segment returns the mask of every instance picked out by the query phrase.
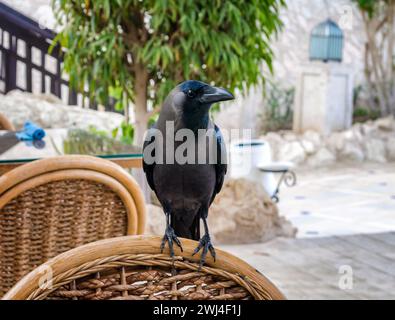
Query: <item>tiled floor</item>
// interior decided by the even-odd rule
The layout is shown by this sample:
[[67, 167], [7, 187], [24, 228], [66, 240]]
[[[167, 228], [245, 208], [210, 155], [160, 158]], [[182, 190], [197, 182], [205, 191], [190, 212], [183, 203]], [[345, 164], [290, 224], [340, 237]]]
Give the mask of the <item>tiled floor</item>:
[[[271, 279], [284, 293], [290, 299], [395, 299], [395, 164], [364, 164], [347, 167], [342, 166], [326, 169], [298, 172], [298, 184], [293, 188], [281, 187], [279, 211], [288, 218], [299, 230], [296, 240], [279, 238], [267, 243], [231, 246], [221, 246], [226, 250], [247, 261]], [[351, 275], [352, 289], [342, 289], [338, 284], [343, 281], [342, 267], [348, 270], [347, 276]]]
[[298, 178], [297, 186], [290, 188], [283, 186], [280, 191], [280, 201], [279, 206], [281, 214], [287, 217], [299, 230], [297, 237], [321, 237], [333, 235], [343, 235], [359, 233], [374, 233], [386, 231], [395, 231], [395, 163], [390, 164], [363, 164], [345, 167], [339, 166], [328, 169], [324, 169], [309, 171], [304, 170], [297, 172]]
[[[261, 244], [221, 246], [221, 248], [248, 262], [276, 284], [288, 299], [395, 299], [395, 232], [389, 233], [370, 234], [346, 236], [337, 236], [309, 239], [290, 239], [278, 238], [270, 242]], [[345, 280], [350, 287], [341, 287]], [[341, 273], [342, 270], [346, 270], [347, 274]]]

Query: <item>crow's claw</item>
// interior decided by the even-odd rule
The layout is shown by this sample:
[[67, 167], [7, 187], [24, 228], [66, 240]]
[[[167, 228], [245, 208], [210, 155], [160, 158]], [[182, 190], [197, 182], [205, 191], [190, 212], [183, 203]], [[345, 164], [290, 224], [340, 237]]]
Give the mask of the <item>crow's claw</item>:
[[174, 257], [174, 253], [173, 242], [174, 242], [179, 246], [181, 251], [183, 251], [183, 249], [180, 241], [177, 237], [172, 227], [168, 226], [162, 239], [161, 246], [160, 245], [161, 252], [162, 254], [165, 247], [166, 242], [168, 242], [169, 246], [170, 254], [171, 257]]
[[204, 265], [208, 251], [209, 251], [215, 262], [216, 256], [215, 250], [211, 242], [211, 240], [209, 234], [205, 234], [199, 241], [199, 243], [192, 255], [194, 255], [200, 251], [203, 248], [202, 252], [199, 267], [199, 271], [203, 265]]

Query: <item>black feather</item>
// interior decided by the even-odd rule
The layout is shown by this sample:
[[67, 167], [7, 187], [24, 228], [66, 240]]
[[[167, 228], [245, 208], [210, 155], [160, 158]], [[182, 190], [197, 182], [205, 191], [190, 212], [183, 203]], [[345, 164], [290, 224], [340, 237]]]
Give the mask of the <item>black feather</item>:
[[[155, 165], [155, 163], [149, 164], [145, 161], [143, 159], [143, 170], [145, 173], [147, 181], [151, 189], [156, 193], [153, 178], [153, 172]], [[143, 148], [143, 152], [149, 144], [154, 142], [154, 138], [153, 136], [148, 140], [144, 141]], [[155, 153], [151, 156], [155, 157]]]
[[[200, 236], [200, 218], [207, 218], [209, 207], [222, 187], [227, 169], [226, 158], [226, 147], [220, 130], [209, 118], [208, 113], [212, 103], [233, 98], [231, 94], [221, 88], [212, 87], [200, 81], [187, 81], [174, 88], [165, 101], [157, 122], [152, 130], [158, 130], [164, 138], [163, 144], [159, 145], [160, 140], [153, 137], [144, 143], [143, 150], [144, 154], [143, 167], [149, 185], [156, 194], [166, 213], [170, 214], [171, 225], [176, 235], [198, 240]], [[191, 129], [195, 136], [195, 141], [199, 144], [197, 151], [200, 147], [208, 149], [217, 148], [217, 163], [210, 163], [198, 164], [196, 155], [195, 163], [189, 164], [158, 162], [152, 164], [147, 162], [145, 153], [147, 146], [153, 143], [164, 157], [167, 151], [171, 152], [166, 145], [166, 126], [169, 121], [173, 122], [175, 132], [181, 129]], [[210, 145], [201, 145], [197, 135], [199, 129], [210, 130], [214, 129], [214, 139], [209, 139]], [[175, 151], [182, 142], [174, 142]], [[215, 94], [218, 94], [218, 100], [216, 100]]]
[[217, 125], [214, 125], [216, 134], [217, 148], [217, 163], [215, 166], [216, 176], [216, 180], [215, 191], [212, 196], [210, 203], [211, 204], [214, 200], [216, 195], [221, 191], [226, 173], [227, 171], [227, 157], [226, 146], [224, 142], [223, 137], [220, 130]]

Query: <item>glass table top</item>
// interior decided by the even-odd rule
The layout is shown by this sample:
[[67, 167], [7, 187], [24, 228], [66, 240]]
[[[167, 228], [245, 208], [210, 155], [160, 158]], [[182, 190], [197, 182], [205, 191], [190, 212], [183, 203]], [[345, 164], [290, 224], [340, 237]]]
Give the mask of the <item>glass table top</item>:
[[43, 140], [31, 141], [21, 141], [15, 136], [16, 132], [6, 131], [0, 131], [0, 164], [14, 163], [19, 162], [27, 162], [47, 157], [74, 154], [91, 155], [109, 159], [120, 158], [125, 159], [142, 157], [142, 151], [140, 147], [124, 143], [107, 136], [79, 129], [45, 129], [46, 135]]

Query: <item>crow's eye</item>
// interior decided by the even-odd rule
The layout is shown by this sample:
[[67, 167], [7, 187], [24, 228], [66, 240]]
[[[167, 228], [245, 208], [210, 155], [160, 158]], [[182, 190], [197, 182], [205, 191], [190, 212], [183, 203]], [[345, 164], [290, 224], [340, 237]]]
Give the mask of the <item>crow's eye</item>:
[[196, 95], [196, 94], [193, 90], [189, 89], [187, 92], [187, 96], [190, 98], [194, 98]]

